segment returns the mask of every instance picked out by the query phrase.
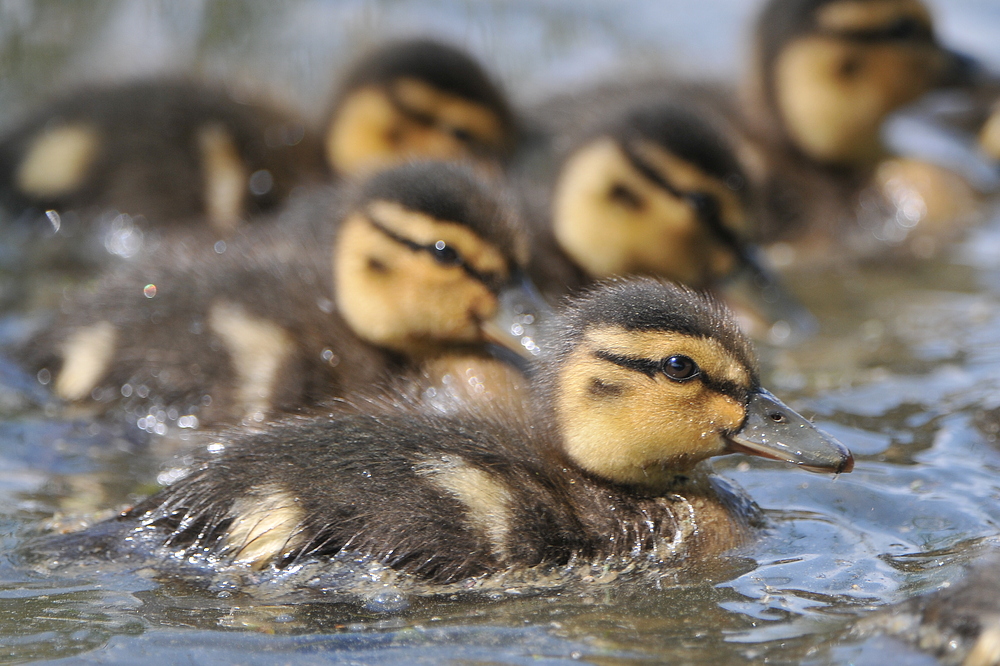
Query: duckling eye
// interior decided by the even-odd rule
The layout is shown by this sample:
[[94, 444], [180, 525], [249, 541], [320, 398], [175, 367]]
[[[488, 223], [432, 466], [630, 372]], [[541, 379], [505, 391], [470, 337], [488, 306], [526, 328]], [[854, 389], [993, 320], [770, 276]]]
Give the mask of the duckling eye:
[[449, 130], [453, 137], [464, 143], [472, 143], [474, 139], [473, 135], [468, 130], [461, 128], [454, 127], [449, 129]]
[[678, 381], [683, 381], [688, 380], [700, 374], [700, 370], [695, 362], [687, 356], [677, 355], [663, 359], [661, 371], [671, 379]]
[[694, 210], [700, 220], [714, 219], [719, 213], [719, 202], [715, 196], [701, 192], [693, 192], [686, 195], [687, 200]]
[[456, 250], [442, 240], [439, 240], [434, 243], [432, 253], [436, 261], [440, 264], [447, 266], [452, 266], [461, 264], [461, 258]]
[[625, 185], [620, 183], [615, 183], [608, 192], [608, 198], [613, 201], [621, 204], [628, 208], [635, 210], [641, 209], [644, 204], [643, 198], [633, 190]]

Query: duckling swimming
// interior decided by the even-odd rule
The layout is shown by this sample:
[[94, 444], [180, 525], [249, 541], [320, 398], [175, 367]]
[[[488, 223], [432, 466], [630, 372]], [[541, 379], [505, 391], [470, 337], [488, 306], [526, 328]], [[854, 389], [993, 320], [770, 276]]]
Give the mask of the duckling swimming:
[[[760, 230], [762, 239], [794, 239], [807, 246], [812, 235], [820, 247], [851, 240], [862, 249], [906, 242], [918, 221], [924, 226], [942, 225], [931, 233], [943, 232], [976, 202], [970, 187], [930, 164], [916, 167], [907, 160], [890, 160], [879, 135], [884, 120], [891, 113], [937, 87], [959, 83], [967, 70], [968, 60], [944, 49], [935, 37], [931, 14], [919, 0], [771, 0], [760, 13], [756, 26], [754, 65], [741, 108], [729, 107], [744, 142], [739, 149], [750, 174], [764, 194], [767, 225]], [[951, 195], [940, 202], [938, 210], [926, 209], [921, 220], [903, 220], [909, 226], [894, 233], [878, 226], [904, 204], [893, 192], [906, 185], [913, 197], [923, 197], [925, 205], [933, 202], [933, 184], [925, 198], [921, 181], [929, 174], [930, 180], [946, 180]], [[919, 177], [907, 185], [907, 178], [916, 169]]]
[[76, 92], [32, 114], [29, 120], [8, 133], [0, 142], [0, 201], [8, 210], [37, 215], [49, 209], [62, 212], [112, 209], [131, 216], [141, 215], [160, 224], [205, 224], [224, 236], [247, 217], [273, 208], [287, 197], [295, 186], [314, 180], [323, 170], [322, 159], [306, 126], [292, 115], [264, 106], [236, 102], [220, 90], [181, 81], [145, 81]]
[[536, 247], [531, 263], [534, 281], [556, 294], [577, 289], [609, 276], [636, 274], [669, 278], [697, 288], [720, 288], [739, 279], [749, 284], [753, 303], [770, 322], [785, 320], [800, 329], [811, 330], [815, 323], [761, 263], [748, 241], [753, 194], [742, 168], [710, 108], [661, 91], [604, 94], [599, 88], [586, 96], [586, 105], [557, 98], [538, 113], [553, 127], [557, 167], [544, 169], [555, 174], [546, 186], [531, 186], [546, 181], [535, 173], [543, 168], [532, 163], [522, 174], [536, 228]]
[[349, 550], [439, 584], [514, 568], [616, 558], [676, 563], [688, 556], [731, 547], [747, 529], [748, 512], [725, 507], [699, 463], [710, 457], [738, 451], [791, 462], [809, 470], [837, 473], [852, 470], [851, 454], [761, 387], [751, 347], [725, 308], [690, 289], [651, 280], [611, 281], [575, 300], [556, 323], [555, 343], [538, 359], [538, 408], [522, 420], [505, 412], [475, 411], [447, 414], [390, 398], [381, 409], [377, 400], [351, 411], [286, 419], [252, 432], [236, 430], [220, 435], [212, 454], [177, 482], [108, 523], [70, 538], [66, 555], [91, 553], [124, 558], [138, 547], [190, 561], [281, 568]]
[[518, 127], [504, 94], [475, 60], [457, 48], [429, 39], [415, 39], [387, 44], [361, 58], [344, 78], [328, 115], [325, 137], [325, 149], [328, 162], [336, 173], [361, 175], [414, 158], [453, 160], [470, 159], [494, 171], [510, 157], [518, 140]]
[[124, 267], [100, 281], [92, 291], [76, 291], [64, 304], [64, 313], [17, 356], [65, 401], [95, 403], [106, 410], [118, 406], [161, 431], [165, 419], [146, 416], [160, 413], [183, 425], [250, 418], [258, 421], [273, 410], [294, 409], [324, 397], [343, 395], [452, 349], [479, 354], [489, 339], [526, 353], [520, 337], [509, 335], [510, 324], [491, 321], [501, 317], [499, 304], [523, 286], [518, 273], [525, 260], [525, 245], [518, 218], [493, 190], [464, 167], [433, 163], [415, 163], [377, 174], [352, 190], [335, 190], [302, 199], [271, 224], [253, 227], [227, 242], [203, 245], [188, 241], [161, 246], [158, 253]]
[[[14, 215], [64, 236], [97, 236], [81, 261], [103, 263], [108, 254], [137, 255], [142, 235], [160, 227], [208, 228], [215, 236], [225, 238], [243, 222], [275, 209], [298, 187], [331, 180], [332, 176], [360, 176], [416, 158], [470, 160], [498, 166], [514, 145], [515, 123], [502, 93], [472, 58], [455, 48], [425, 39], [391, 43], [363, 57], [347, 74], [321, 131], [315, 132], [293, 114], [232, 99], [224, 91], [183, 81], [147, 81], [79, 91], [41, 110], [0, 139], [0, 204]], [[79, 254], [80, 240], [73, 240], [66, 251]], [[95, 234], [89, 225], [96, 218], [100, 227]]]

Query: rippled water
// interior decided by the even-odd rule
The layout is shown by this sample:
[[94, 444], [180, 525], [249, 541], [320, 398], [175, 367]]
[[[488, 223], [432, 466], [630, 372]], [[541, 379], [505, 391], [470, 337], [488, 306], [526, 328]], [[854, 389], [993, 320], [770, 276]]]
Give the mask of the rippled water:
[[[16, 545], [50, 525], [72, 526], [76, 518], [114, 509], [157, 487], [184, 460], [151, 451], [146, 440], [54, 409], [34, 382], [3, 361], [0, 369], [0, 660], [84, 658], [104, 663], [165, 662], [427, 663], [464, 662], [626, 664], [653, 661], [712, 664], [743, 660], [777, 663], [933, 663], [932, 659], [883, 637], [860, 640], [850, 632], [856, 617], [933, 588], [954, 574], [982, 540], [1000, 535], [1000, 457], [995, 424], [982, 414], [1000, 405], [1000, 218], [986, 202], [986, 223], [934, 261], [831, 269], [792, 276], [796, 291], [821, 320], [822, 335], [795, 350], [763, 349], [766, 384], [850, 446], [858, 457], [854, 473], [834, 479], [791, 470], [776, 463], [733, 457], [717, 461], [717, 470], [742, 485], [766, 511], [769, 525], [754, 545], [708, 566], [663, 576], [623, 576], [612, 584], [576, 571], [573, 585], [499, 587], [473, 595], [405, 595], [383, 582], [356, 598], [331, 595], [287, 601], [290, 581], [273, 580], [255, 592], [238, 576], [219, 576], [203, 587], [180, 575], [119, 566], [50, 568], [14, 555]], [[220, 0], [181, 4], [97, 1], [74, 11], [54, 1], [0, 3], [0, 127], [32, 102], [77, 80], [115, 79], [140, 73], [190, 71], [249, 90], [264, 89], [299, 100], [305, 113], [319, 113], [338, 63], [358, 46], [382, 35], [428, 30], [466, 45], [494, 66], [519, 101], [626, 67], [648, 67], [650, 61], [730, 77], [741, 68], [741, 26], [754, 9], [737, 0], [690, 3], [637, 2], [624, 11], [617, 2], [378, 2], [304, 0], [255, 5]], [[1000, 64], [1000, 8], [980, 1], [940, 1], [937, 8], [949, 42]], [[33, 314], [15, 313], [0, 321], [0, 339], [11, 340], [29, 331]], [[43, 306], [62, 287], [34, 274], [27, 281]], [[893, 141], [920, 147], [927, 139], [904, 124]], [[26, 279], [9, 262], [3, 294]], [[360, 564], [355, 576], [374, 575]]]

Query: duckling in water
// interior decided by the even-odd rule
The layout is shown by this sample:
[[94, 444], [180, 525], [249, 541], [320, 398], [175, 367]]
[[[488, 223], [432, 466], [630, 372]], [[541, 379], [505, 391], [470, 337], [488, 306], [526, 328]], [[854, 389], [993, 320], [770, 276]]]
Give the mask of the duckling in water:
[[467, 54], [453, 47], [426, 38], [388, 44], [361, 58], [345, 77], [331, 108], [325, 136], [325, 149], [328, 162], [337, 174], [361, 175], [414, 158], [453, 160], [471, 159], [493, 171], [509, 159], [517, 143], [518, 128], [504, 94], [477, 62]]
[[0, 202], [9, 210], [31, 215], [50, 209], [63, 212], [113, 209], [129, 215], [141, 215], [160, 224], [205, 224], [221, 235], [229, 233], [246, 217], [272, 208], [287, 197], [295, 186], [314, 180], [323, 172], [322, 158], [304, 124], [291, 115], [264, 106], [238, 103], [222, 91], [182, 81], [148, 81], [79, 91], [32, 114], [29, 120], [9, 132], [0, 142]]
[[[785, 321], [800, 332], [812, 331], [816, 323], [760, 261], [748, 241], [752, 195], [745, 174], [709, 108], [668, 93], [645, 91], [603, 96], [595, 90], [584, 105], [558, 98], [536, 113], [551, 127], [553, 152], [560, 165], [551, 169], [537, 158], [520, 172], [537, 238], [530, 266], [535, 282], [555, 294], [578, 289], [606, 277], [632, 274], [664, 277], [698, 288], [743, 287], [753, 307], [770, 322]], [[543, 170], [554, 175], [544, 179], [535, 172]]]
[[433, 582], [447, 582], [519, 567], [619, 558], [676, 564], [685, 557], [730, 548], [745, 535], [754, 510], [713, 485], [701, 460], [736, 451], [788, 461], [814, 471], [847, 472], [854, 464], [850, 453], [761, 387], [751, 347], [727, 311], [716, 302], [686, 288], [651, 280], [611, 281], [573, 301], [557, 323], [557, 340], [538, 361], [538, 407], [523, 420], [506, 413], [477, 410], [447, 415], [404, 400], [375, 401], [345, 413], [284, 419], [252, 433], [238, 430], [222, 434], [209, 456], [180, 480], [111, 521], [67, 540], [65, 555], [89, 553], [127, 557], [139, 544], [187, 560], [281, 567], [350, 550]]
[[1000, 552], [994, 542], [979, 557], [966, 566], [964, 573], [934, 591], [889, 607], [861, 620], [852, 632], [861, 636], [885, 633], [904, 640], [940, 659], [942, 664], [961, 664], [965, 666], [1000, 666]]
[[[969, 186], [948, 171], [912, 160], [890, 160], [879, 135], [885, 117], [934, 88], [962, 82], [969, 61], [944, 49], [935, 38], [930, 12], [919, 0], [770, 0], [757, 19], [754, 67], [742, 108], [729, 107], [728, 112], [739, 129], [741, 159], [764, 194], [767, 223], [759, 235], [766, 240], [794, 239], [802, 247], [816, 246], [811, 255], [829, 254], [830, 244], [853, 245], [862, 253], [910, 241], [916, 254], [925, 254], [938, 234], [946, 236], [956, 219], [972, 212], [976, 199]], [[918, 197], [923, 211], [905, 210], [908, 201], [912, 210]], [[902, 210], [902, 224], [894, 224], [895, 210]], [[929, 234], [912, 229], [919, 223]]]
[[452, 47], [425, 39], [390, 44], [367, 55], [346, 76], [319, 138], [294, 116], [265, 107], [233, 101], [225, 92], [183, 81], [149, 81], [81, 91], [45, 108], [0, 139], [0, 203], [15, 215], [54, 226], [65, 235], [88, 235], [87, 221], [113, 209], [95, 246], [86, 251], [100, 260], [106, 248], [114, 254], [134, 255], [143, 230], [150, 225], [201, 227], [206, 223], [219, 238], [229, 235], [239, 224], [284, 202], [295, 187], [330, 179], [330, 171], [339, 176], [359, 176], [415, 158], [471, 160], [494, 165], [505, 159], [514, 142], [514, 123], [504, 96], [472, 58]]
[[491, 188], [464, 167], [437, 163], [415, 163], [377, 174], [354, 189], [305, 197], [272, 224], [254, 226], [226, 243], [205, 246], [183, 242], [161, 246], [156, 254], [109, 274], [90, 292], [77, 292], [64, 304], [62, 316], [17, 354], [64, 401], [96, 402], [106, 410], [117, 405], [161, 431], [165, 418], [150, 420], [147, 414], [170, 415], [182, 425], [263, 417], [275, 409], [294, 409], [322, 398], [352, 392], [451, 349], [479, 353], [490, 339], [525, 353], [521, 339], [510, 335], [510, 322], [495, 323], [510, 292], [524, 288], [518, 273], [525, 260], [525, 245], [518, 219]]

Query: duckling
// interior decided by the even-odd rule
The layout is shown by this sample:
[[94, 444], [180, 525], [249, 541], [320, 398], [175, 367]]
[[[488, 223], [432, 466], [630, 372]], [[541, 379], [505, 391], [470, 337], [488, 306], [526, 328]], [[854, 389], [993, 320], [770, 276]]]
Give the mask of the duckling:
[[967, 666], [1000, 666], [1000, 554], [995, 543], [987, 543], [987, 548], [967, 566], [962, 574], [931, 592], [889, 607], [861, 620], [852, 632], [860, 637], [878, 633], [887, 633], [913, 644], [922, 650], [931, 653], [943, 663]]
[[510, 157], [517, 143], [518, 127], [504, 94], [472, 57], [456, 48], [428, 39], [414, 39], [387, 44], [363, 57], [348, 71], [331, 106], [325, 133], [325, 149], [328, 162], [335, 173], [360, 175], [416, 157], [434, 159], [471, 159], [493, 171]]
[[0, 202], [9, 210], [35, 216], [47, 210], [63, 213], [60, 224], [73, 220], [65, 212], [111, 209], [130, 216], [142, 215], [160, 225], [207, 224], [219, 235], [227, 235], [246, 217], [274, 208], [297, 186], [315, 179], [324, 171], [318, 144], [302, 121], [287, 113], [261, 105], [238, 103], [220, 90], [179, 80], [175, 81], [144, 81], [84, 90], [69, 95], [36, 112], [0, 140]]
[[607, 94], [599, 89], [587, 94], [585, 106], [557, 99], [535, 115], [545, 115], [549, 124], [572, 128], [558, 131], [552, 142], [558, 163], [547, 183], [536, 174], [545, 167], [537, 160], [522, 172], [537, 237], [530, 267], [536, 283], [547, 286], [550, 294], [565, 293], [611, 276], [633, 274], [665, 277], [700, 289], [744, 285], [754, 307], [771, 323], [784, 320], [801, 331], [813, 330], [813, 319], [766, 269], [748, 241], [752, 195], [746, 176], [711, 109], [675, 94], [649, 91]]
[[120, 409], [160, 433], [172, 419], [182, 426], [247, 419], [259, 421], [275, 410], [291, 410], [322, 398], [352, 392], [452, 349], [477, 354], [491, 340], [527, 355], [531, 340], [512, 335], [503, 302], [512, 308], [510, 294], [524, 288], [518, 273], [527, 253], [518, 218], [495, 190], [464, 167], [431, 162], [410, 164], [377, 174], [350, 190], [331, 190], [303, 198], [271, 224], [253, 227], [227, 242], [204, 245], [188, 242], [161, 245], [157, 253], [110, 274], [91, 291], [73, 292], [56, 321], [16, 354], [62, 400]]
[[211, 445], [212, 453], [180, 480], [109, 522], [65, 541], [67, 556], [89, 553], [126, 558], [137, 547], [152, 546], [158, 555], [211, 564], [283, 567], [349, 550], [432, 582], [445, 583], [520, 567], [620, 558], [676, 564], [687, 557], [732, 546], [747, 529], [748, 509], [720, 505], [702, 460], [735, 451], [788, 461], [810, 470], [838, 473], [852, 470], [852, 454], [760, 387], [753, 350], [727, 310], [715, 301], [678, 285], [643, 279], [611, 281], [573, 301], [555, 323], [554, 341], [537, 361], [537, 409], [520, 420], [507, 413], [476, 410], [448, 415], [395, 399], [359, 404], [356, 411], [287, 418], [256, 431], [231, 430]]
[[[215, 236], [226, 238], [240, 223], [277, 208], [296, 187], [329, 181], [333, 177], [370, 175], [374, 170], [416, 158], [473, 160], [484, 165], [501, 163], [515, 143], [515, 123], [504, 96], [472, 58], [457, 49], [426, 39], [387, 44], [364, 57], [348, 72], [320, 132], [315, 132], [295, 116], [260, 105], [234, 101], [222, 90], [183, 81], [147, 81], [79, 91], [35, 113], [0, 140], [0, 204], [17, 217], [22, 217], [62, 236], [82, 236], [93, 243], [80, 252], [80, 240], [68, 241], [69, 248], [45, 248], [61, 260], [66, 252], [86, 263], [107, 263], [107, 253], [136, 256], [144, 234], [163, 226], [209, 227]], [[96, 220], [100, 227], [95, 234], [90, 225]]]
[[[930, 227], [931, 235], [923, 237], [925, 245], [976, 204], [971, 188], [944, 170], [930, 165], [913, 166], [908, 160], [889, 160], [879, 134], [886, 116], [934, 88], [961, 82], [969, 61], [943, 48], [935, 37], [931, 14], [919, 0], [771, 0], [762, 10], [756, 23], [754, 70], [740, 108], [728, 107], [742, 137], [740, 149], [744, 164], [764, 193], [767, 223], [759, 233], [766, 240], [796, 239], [801, 246], [817, 245], [816, 256], [846, 239], [862, 250], [917, 240], [913, 226]], [[948, 181], [937, 210], [932, 209], [935, 179]], [[922, 218], [914, 220], [905, 206], [916, 198], [923, 198]], [[886, 229], [884, 222], [901, 209], [904, 223]], [[933, 181], [925, 187], [921, 178]], [[916, 171], [912, 183], [906, 179]]]

